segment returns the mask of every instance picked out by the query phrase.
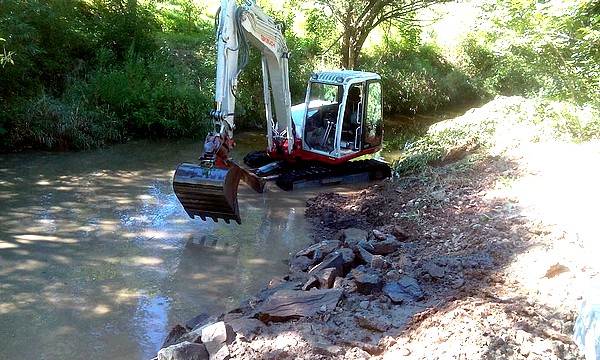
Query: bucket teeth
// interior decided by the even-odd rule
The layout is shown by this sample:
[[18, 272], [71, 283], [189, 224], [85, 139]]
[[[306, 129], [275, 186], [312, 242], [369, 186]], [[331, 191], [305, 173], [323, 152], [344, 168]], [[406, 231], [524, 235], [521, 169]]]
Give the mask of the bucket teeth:
[[236, 167], [225, 168], [215, 167], [203, 167], [198, 165], [187, 163], [182, 163], [176, 169], [173, 180], [173, 184], [174, 192], [190, 218], [197, 216], [204, 220], [211, 217], [216, 223], [220, 218], [229, 224], [232, 219], [241, 225], [237, 196], [237, 190], [242, 174], [240, 169]]

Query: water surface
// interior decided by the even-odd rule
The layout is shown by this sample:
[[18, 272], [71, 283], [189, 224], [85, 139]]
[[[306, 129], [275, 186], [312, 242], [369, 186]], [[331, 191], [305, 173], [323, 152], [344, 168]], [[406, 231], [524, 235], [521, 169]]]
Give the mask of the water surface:
[[[244, 185], [240, 185], [240, 207], [243, 225], [189, 219], [171, 189], [172, 173], [179, 162], [195, 160], [199, 153], [197, 141], [178, 142], [138, 142], [96, 151], [70, 153], [0, 154], [0, 359], [88, 359], [94, 357], [112, 359], [148, 359], [154, 357], [171, 325], [185, 322], [199, 313], [219, 314], [234, 307], [266, 285], [271, 278], [285, 273], [288, 256], [310, 242], [309, 227], [303, 217], [305, 199], [316, 192], [285, 193], [268, 183], [266, 194], [256, 195]], [[261, 147], [264, 140], [261, 135], [237, 135], [239, 146], [235, 153], [242, 154], [254, 147]]]

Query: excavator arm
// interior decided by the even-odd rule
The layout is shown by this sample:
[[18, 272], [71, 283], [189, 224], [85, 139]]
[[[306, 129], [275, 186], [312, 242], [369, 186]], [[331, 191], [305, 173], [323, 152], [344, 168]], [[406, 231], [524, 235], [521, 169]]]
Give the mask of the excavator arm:
[[[292, 152], [294, 141], [294, 130], [291, 115], [291, 98], [289, 88], [288, 51], [282, 29], [282, 25], [266, 14], [252, 0], [245, 0], [244, 4], [238, 6], [234, 0], [222, 0], [216, 29], [217, 41], [217, 63], [215, 105], [211, 113], [214, 128], [206, 137], [203, 151], [198, 164], [182, 163], [176, 169], [173, 180], [174, 191], [186, 211], [191, 218], [198, 216], [204, 220], [208, 217], [216, 221], [223, 218], [228, 224], [231, 219], [241, 224], [238, 205], [237, 190], [241, 179], [257, 192], [263, 192], [264, 180], [240, 166], [229, 158], [229, 152], [235, 145], [233, 138], [235, 126], [235, 109], [238, 77], [247, 62], [251, 45], [260, 50], [262, 55], [263, 86], [268, 144], [269, 149], [286, 143], [288, 153]], [[273, 104], [276, 117], [273, 117]]]

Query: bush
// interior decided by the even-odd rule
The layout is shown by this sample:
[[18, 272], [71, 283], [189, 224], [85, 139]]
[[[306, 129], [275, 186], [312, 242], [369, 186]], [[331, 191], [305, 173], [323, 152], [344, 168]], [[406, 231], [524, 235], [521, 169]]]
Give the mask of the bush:
[[100, 147], [120, 141], [122, 132], [121, 124], [112, 112], [102, 108], [96, 108], [92, 110], [87, 110], [79, 103], [70, 103], [64, 100], [57, 99], [50, 95], [43, 95], [23, 102], [15, 108], [11, 126], [12, 130], [7, 134], [10, 138], [10, 143], [18, 148], [75, 149], [87, 149]]
[[405, 48], [399, 43], [390, 42], [386, 47], [378, 47], [370, 55], [361, 57], [361, 68], [377, 72], [381, 75], [384, 88], [384, 102], [386, 114], [410, 114], [428, 112], [446, 108], [456, 108], [472, 102], [482, 96], [472, 85], [468, 77], [446, 61], [433, 45], [424, 45], [413, 48]]
[[157, 3], [156, 10], [157, 16], [157, 20], [163, 32], [171, 32], [185, 34], [196, 33], [203, 26], [204, 8], [196, 2], [185, 0], [169, 0], [171, 1]]
[[150, 11], [136, 1], [104, 0], [91, 2], [80, 0], [50, 0], [41, 2], [33, 1], [9, 0], [3, 2], [0, 14], [0, 37], [6, 39], [6, 45], [13, 53], [12, 59], [16, 66], [0, 67], [0, 76], [3, 80], [3, 85], [0, 89], [0, 97], [8, 101], [16, 97], [35, 97], [47, 92], [58, 97], [65, 89], [70, 75], [81, 76], [80, 72], [88, 66], [98, 48], [109, 48], [115, 53], [117, 59], [122, 59], [130, 49], [138, 53], [152, 52], [156, 47], [153, 36], [155, 25]]
[[460, 68], [482, 86], [490, 94], [540, 96], [553, 99], [575, 101], [580, 104], [599, 101], [597, 95], [600, 90], [600, 51], [598, 45], [600, 38], [600, 19], [598, 3], [590, 0], [565, 2], [524, 0], [516, 2], [505, 2], [491, 1], [483, 2], [480, 20], [470, 34], [466, 36], [461, 46], [463, 55]]
[[92, 74], [88, 83], [83, 85], [83, 91], [90, 98], [92, 106], [111, 109], [122, 122], [127, 138], [162, 137], [175, 137], [196, 135], [207, 131], [207, 121], [212, 105], [212, 100], [209, 94], [201, 88], [197, 81], [198, 73], [186, 64], [172, 64], [166, 49], [147, 58], [137, 56], [131, 52], [123, 63], [98, 70]]

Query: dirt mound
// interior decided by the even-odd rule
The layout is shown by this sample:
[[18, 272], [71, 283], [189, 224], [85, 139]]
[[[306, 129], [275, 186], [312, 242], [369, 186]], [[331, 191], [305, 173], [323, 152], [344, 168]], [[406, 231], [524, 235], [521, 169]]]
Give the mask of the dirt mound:
[[385, 224], [389, 215], [385, 210], [393, 201], [393, 199], [387, 199], [384, 193], [379, 193], [365, 190], [358, 193], [358, 194], [344, 195], [336, 193], [329, 193], [321, 194], [314, 198], [308, 200], [305, 216], [318, 223], [319, 226], [328, 230], [338, 230], [352, 227], [364, 229], [370, 229]]
[[[518, 152], [497, 156], [475, 156], [456, 163], [429, 169], [420, 175], [385, 181], [356, 192], [322, 194], [308, 201], [306, 215], [314, 224], [314, 245], [300, 251], [290, 260], [290, 273], [272, 281], [269, 286], [242, 306], [218, 319], [232, 326], [238, 337], [228, 345], [229, 354], [235, 359], [440, 359], [453, 358], [476, 359], [583, 359], [572, 339], [574, 322], [585, 287], [599, 273], [594, 258], [593, 226], [573, 221], [591, 216], [583, 205], [573, 206], [570, 194], [592, 201], [597, 194], [574, 187], [557, 187], [556, 166], [572, 169], [570, 173], [559, 178], [567, 184], [597, 177], [592, 168], [573, 168], [571, 159], [600, 163], [600, 145], [593, 151], [576, 146], [554, 147], [539, 144], [530, 148], [527, 157]], [[551, 206], [545, 206], [542, 188], [551, 190], [551, 204], [568, 206], [569, 213], [557, 217]], [[539, 156], [556, 153], [554, 149], [570, 154], [545, 165]]]

